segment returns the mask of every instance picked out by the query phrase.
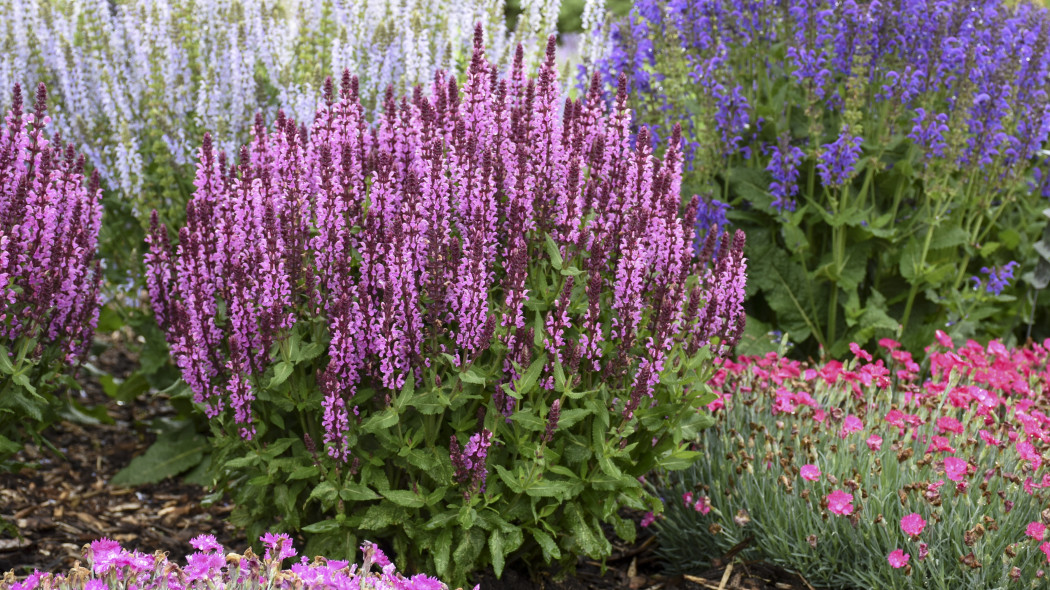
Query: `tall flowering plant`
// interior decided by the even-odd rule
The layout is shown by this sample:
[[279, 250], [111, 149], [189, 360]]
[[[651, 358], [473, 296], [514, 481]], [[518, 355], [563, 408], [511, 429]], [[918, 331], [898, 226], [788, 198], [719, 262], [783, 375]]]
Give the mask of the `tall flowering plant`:
[[609, 110], [597, 85], [583, 100], [564, 99], [559, 90], [552, 37], [537, 76], [526, 76], [520, 48], [507, 77], [486, 60], [479, 27], [465, 83], [440, 72], [429, 87], [400, 97], [388, 92], [382, 115], [371, 125], [360, 103], [358, 82], [346, 72], [338, 96], [331, 83], [309, 128], [281, 113], [271, 131], [257, 118], [253, 140], [232, 163], [207, 138], [201, 149], [195, 193], [175, 247], [159, 223], [151, 234], [148, 281], [156, 316], [165, 329], [176, 362], [200, 407], [214, 420], [216, 482], [239, 504], [233, 519], [242, 524], [300, 531], [310, 536], [308, 551], [354, 551], [360, 529], [391, 542], [398, 557], [458, 582], [469, 572], [490, 562], [500, 574], [508, 556], [572, 564], [579, 553], [599, 557], [612, 550], [599, 525], [607, 521], [626, 540], [634, 537], [633, 523], [618, 516], [618, 508], [652, 509], [656, 502], [637, 479], [655, 467], [683, 468], [697, 456], [681, 445], [709, 421], [698, 409], [711, 399], [705, 386], [710, 356], [731, 347], [743, 330], [742, 302], [746, 268], [743, 234], [709, 234], [698, 251], [690, 238], [698, 203], [680, 206], [681, 153], [675, 135], [662, 162], [645, 145], [631, 149], [626, 87]]
[[[560, 2], [530, 1], [515, 30], [507, 30], [501, 2], [493, 0], [390, 1], [298, 0], [122, 0], [115, 2], [80, 0], [0, 0], [0, 12], [6, 24], [0, 31], [0, 87], [9, 88], [16, 82], [28, 89], [43, 81], [51, 90], [53, 127], [85, 154], [91, 168], [99, 171], [106, 192], [107, 212], [99, 247], [107, 263], [107, 293], [134, 307], [140, 302], [142, 243], [151, 210], [158, 209], [168, 224], [178, 223], [193, 190], [193, 161], [206, 129], [220, 148], [231, 153], [250, 138], [253, 114], [261, 110], [272, 120], [279, 105], [296, 120], [307, 120], [318, 106], [325, 76], [338, 76], [346, 66], [361, 74], [360, 95], [366, 110], [381, 110], [383, 94], [391, 84], [399, 93], [430, 81], [438, 68], [460, 76], [469, 60], [474, 23], [482, 22], [503, 66], [509, 65], [515, 42], [526, 45], [526, 61], [541, 59], [543, 42], [553, 30]], [[141, 333], [143, 320], [134, 314], [126, 319]], [[127, 313], [128, 304], [115, 309]]]
[[[627, 74], [639, 127], [647, 127], [649, 138], [669, 136], [671, 122], [681, 122], [686, 131], [687, 188], [732, 205], [731, 221], [748, 231], [755, 289], [747, 309], [759, 320], [788, 332], [803, 353], [816, 356], [820, 347], [834, 356], [845, 354], [850, 341], [870, 344], [899, 330], [906, 347], [917, 352], [939, 327], [956, 337], [1024, 337], [1024, 319], [1040, 333], [1037, 294], [1050, 280], [1039, 241], [1048, 194], [1046, 145], [1050, 127], [1050, 104], [1046, 90], [1050, 72], [1050, 19], [1046, 10], [1024, 2], [874, 2], [693, 0], [636, 2], [628, 18], [601, 27], [608, 51], [596, 59], [607, 88], [615, 88], [618, 74]], [[1019, 265], [1013, 279], [999, 272], [1015, 261]]]
[[666, 479], [660, 493], [669, 504], [656, 526], [664, 558], [675, 568], [702, 567], [707, 560], [741, 543], [747, 557], [770, 561], [804, 574], [811, 583], [825, 587], [915, 589], [1034, 587], [1044, 584], [1050, 561], [1047, 449], [1050, 340], [1012, 349], [995, 340], [983, 346], [972, 340], [958, 347], [941, 331], [921, 367], [895, 340], [880, 341], [881, 359], [853, 344], [850, 359], [811, 366], [774, 354], [723, 361], [712, 381], [720, 397], [712, 406], [717, 423], [697, 440], [704, 457], [688, 470]]
[[0, 133], [0, 463], [21, 448], [26, 436], [39, 437], [39, 432], [53, 419], [57, 403], [53, 392], [68, 381], [68, 368], [78, 364], [91, 344], [98, 317], [100, 272], [94, 256], [101, 215], [99, 180], [97, 174], [84, 181], [84, 158], [58, 137], [50, 139], [45, 131], [49, 123], [46, 88], [41, 84], [37, 89], [33, 110], [26, 109], [20, 86], [13, 87], [12, 104]]

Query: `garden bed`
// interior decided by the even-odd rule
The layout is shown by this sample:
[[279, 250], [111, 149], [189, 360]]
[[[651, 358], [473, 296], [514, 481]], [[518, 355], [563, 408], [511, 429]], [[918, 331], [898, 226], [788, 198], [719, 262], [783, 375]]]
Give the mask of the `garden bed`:
[[[229, 504], [200, 505], [207, 492], [203, 488], [172, 477], [156, 484], [131, 487], [111, 486], [108, 481], [133, 458], [144, 453], [156, 437], [146, 426], [154, 418], [173, 417], [176, 413], [161, 395], [144, 395], [125, 405], [107, 397], [96, 377], [84, 379], [85, 397], [79, 400], [84, 406], [103, 406], [115, 424], [63, 421], [51, 428], [48, 438], [64, 455], [63, 459], [47, 449], [29, 445], [15, 459], [33, 465], [15, 473], [0, 473], [0, 519], [17, 524], [23, 539], [0, 538], [0, 573], [12, 570], [20, 576], [36, 571], [64, 572], [83, 559], [83, 545], [104, 536], [145, 552], [165, 551], [173, 562], [182, 562], [193, 550], [188, 540], [202, 534], [211, 534], [228, 549], [247, 547], [248, 539], [228, 522]], [[545, 571], [541, 583], [546, 590], [813, 590], [801, 577], [765, 564], [735, 562], [694, 575], [664, 577], [654, 552], [657, 540], [643, 530], [635, 544], [625, 545], [607, 531], [615, 549], [603, 574], [600, 563], [582, 559], [574, 575], [560, 579]], [[484, 590], [530, 590], [537, 587], [523, 570], [510, 565], [499, 580], [489, 571], [477, 580]], [[124, 378], [133, 370], [137, 361], [118, 344], [92, 360], [94, 365], [109, 375]]]

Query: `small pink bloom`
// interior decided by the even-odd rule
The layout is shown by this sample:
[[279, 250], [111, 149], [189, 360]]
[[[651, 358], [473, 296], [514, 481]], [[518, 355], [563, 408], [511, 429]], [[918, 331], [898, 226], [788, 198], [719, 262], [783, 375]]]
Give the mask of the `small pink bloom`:
[[709, 512], [711, 508], [709, 502], [709, 498], [705, 496], [699, 498], [693, 505], [694, 510], [701, 513], [701, 514], [705, 515]]
[[945, 457], [944, 464], [947, 477], [953, 481], [959, 482], [965, 479], [967, 470], [967, 463], [965, 460], [955, 457]]
[[850, 351], [857, 357], [869, 362], [872, 360], [872, 355], [866, 351], [860, 348], [857, 343], [851, 342], [849, 345]]
[[901, 347], [901, 343], [889, 338], [883, 338], [878, 341], [878, 345], [881, 347], [891, 351], [895, 350]]
[[1026, 535], [1037, 540], [1043, 540], [1045, 536], [1046, 526], [1042, 522], [1036, 521], [1028, 524], [1026, 530]]
[[1048, 562], [1050, 562], [1050, 542], [1045, 542], [1040, 545], [1040, 549], [1047, 557]]
[[820, 478], [821, 474], [819, 467], [813, 464], [805, 464], [800, 469], [800, 474], [802, 478], [811, 481], [815, 481]]
[[832, 513], [840, 515], [848, 515], [852, 513], [854, 508], [852, 505], [853, 495], [841, 490], [836, 490], [827, 495], [828, 509]]
[[683, 503], [687, 506], [689, 506], [693, 501], [693, 492], [686, 492], [682, 494]]
[[652, 511], [648, 511], [645, 515], [641, 521], [640, 524], [643, 528], [647, 527], [653, 523], [655, 519], [655, 515]]
[[944, 347], [950, 349], [954, 349], [954, 344], [951, 338], [947, 334], [940, 330], [935, 331], [935, 337], [939, 344]]
[[910, 555], [905, 553], [900, 549], [896, 549], [890, 553], [887, 557], [889, 563], [893, 568], [898, 569], [905, 566], [910, 559]]
[[864, 428], [863, 422], [857, 417], [853, 415], [847, 415], [844, 420], [840, 435], [841, 438], [845, 438], [850, 434], [860, 431]]
[[943, 416], [936, 421], [938, 430], [942, 433], [947, 433], [962, 434], [964, 430], [963, 424], [958, 420], [949, 416]]
[[916, 513], [912, 513], [903, 517], [900, 522], [900, 525], [903, 532], [911, 536], [916, 536], [921, 534], [926, 524], [927, 524], [920, 514]]
[[882, 438], [876, 434], [873, 433], [866, 441], [866, 443], [870, 450], [875, 451], [880, 450], [883, 442]]
[[919, 561], [924, 560], [927, 556], [929, 552], [929, 548], [928, 544], [924, 542], [920, 542], [918, 550], [918, 557]]

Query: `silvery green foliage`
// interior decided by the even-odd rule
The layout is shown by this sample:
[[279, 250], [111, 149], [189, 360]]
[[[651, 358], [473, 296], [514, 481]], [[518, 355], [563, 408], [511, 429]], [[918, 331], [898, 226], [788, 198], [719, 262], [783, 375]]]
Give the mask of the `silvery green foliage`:
[[[108, 187], [132, 198], [137, 213], [146, 214], [140, 194], [151, 192], [150, 176], [191, 163], [204, 131], [212, 131], [217, 147], [229, 152], [246, 141], [254, 112], [261, 110], [271, 121], [280, 106], [293, 120], [307, 120], [317, 106], [323, 78], [350, 69], [360, 75], [362, 103], [375, 109], [390, 84], [397, 93], [430, 80], [439, 67], [459, 75], [468, 61], [474, 23], [482, 22], [495, 64], [507, 65], [518, 42], [532, 59], [543, 49], [536, 39], [553, 33], [561, 0], [522, 1], [524, 11], [515, 31], [507, 30], [501, 0], [0, 0], [0, 88], [10, 88], [16, 82], [31, 88], [43, 81], [52, 89], [54, 128], [83, 150]], [[171, 186], [168, 178], [155, 178], [153, 184]], [[165, 190], [164, 201], [178, 200]]]

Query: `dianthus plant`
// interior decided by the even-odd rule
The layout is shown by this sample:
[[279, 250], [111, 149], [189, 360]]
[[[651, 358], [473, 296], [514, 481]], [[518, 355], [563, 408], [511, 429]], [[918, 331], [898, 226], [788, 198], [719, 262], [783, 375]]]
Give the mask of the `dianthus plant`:
[[94, 257], [101, 216], [99, 180], [95, 174], [88, 183], [84, 182], [84, 158], [58, 137], [51, 138], [44, 132], [49, 122], [44, 85], [38, 86], [33, 111], [26, 110], [20, 86], [13, 87], [12, 106], [0, 131], [0, 463], [20, 448], [27, 435], [39, 439], [39, 433], [54, 417], [57, 402], [53, 392], [62, 384], [71, 384], [67, 370], [80, 362], [92, 340], [98, 316], [100, 272]]
[[[1037, 5], [996, 0], [925, 2], [678, 0], [636, 1], [628, 18], [606, 24], [599, 34], [609, 42], [597, 64], [611, 92], [619, 74], [627, 74], [638, 125], [648, 127], [650, 137], [670, 135], [672, 122], [684, 125], [688, 173], [683, 186], [734, 206], [729, 219], [748, 233], [754, 283], [747, 310], [756, 318], [790, 334], [802, 353], [818, 357], [820, 348], [836, 357], [847, 353], [850, 341], [872, 346], [879, 337], [897, 334], [908, 349], [918, 353], [938, 327], [959, 338], [1015, 337], [1023, 342], [1026, 319], [1042, 339], [1038, 294], [1050, 278], [1039, 262], [1048, 251], [1037, 246], [1050, 187], [1046, 146], [1050, 131], [1050, 12]], [[1017, 280], [1002, 271], [1017, 264]]]
[[661, 492], [669, 505], [657, 526], [663, 555], [674, 568], [694, 567], [748, 539], [745, 554], [801, 572], [816, 586], [851, 588], [926, 589], [1035, 587], [1044, 583], [1050, 555], [1048, 496], [1050, 477], [1046, 465], [1050, 412], [1045, 393], [1050, 385], [1050, 341], [1011, 350], [995, 340], [983, 346], [972, 340], [957, 348], [943, 332], [937, 332], [938, 344], [929, 348], [924, 370], [893, 340], [880, 341], [885, 361], [854, 345], [852, 360], [811, 367], [774, 354], [723, 362], [713, 381], [720, 397], [712, 406], [718, 422], [698, 439], [703, 458], [680, 476], [673, 474]]
[[168, 560], [166, 552], [158, 551], [151, 555], [125, 548], [118, 542], [104, 537], [84, 546], [85, 568], [78, 563], [66, 573], [36, 571], [19, 582], [12, 572], [7, 572], [0, 582], [0, 588], [7, 590], [114, 590], [130, 588], [160, 588], [166, 590], [201, 590], [219, 588], [227, 590], [257, 590], [261, 588], [319, 590], [448, 590], [448, 586], [435, 578], [421, 573], [408, 577], [399, 573], [377, 544], [366, 541], [361, 545], [362, 559], [361, 564], [319, 556], [312, 561], [305, 557], [293, 560], [298, 554], [288, 534], [266, 533], [259, 538], [265, 549], [261, 557], [248, 548], [243, 554], [229, 552], [211, 535], [199, 535], [189, 541], [195, 552], [187, 556], [184, 566]]
[[397, 557], [456, 581], [489, 562], [501, 573], [507, 555], [573, 564], [578, 553], [600, 558], [611, 550], [599, 524], [609, 522], [623, 539], [634, 538], [633, 524], [616, 513], [623, 506], [646, 510], [656, 503], [637, 479], [655, 467], [684, 468], [696, 455], [681, 445], [709, 420], [697, 410], [711, 399], [704, 385], [711, 355], [730, 347], [741, 333], [745, 267], [743, 234], [708, 235], [698, 252], [690, 239], [698, 202], [682, 205], [679, 192], [681, 156], [675, 135], [663, 161], [654, 159], [646, 141], [631, 149], [626, 91], [609, 110], [597, 86], [580, 102], [562, 98], [556, 77], [553, 37], [537, 77], [526, 77], [520, 49], [506, 78], [485, 59], [479, 30], [465, 83], [440, 72], [429, 87], [400, 98], [389, 92], [382, 115], [370, 125], [359, 103], [357, 82], [346, 72], [338, 97], [331, 84], [309, 128], [279, 114], [272, 131], [257, 119], [254, 139], [232, 164], [207, 141], [200, 150], [196, 191], [174, 250], [160, 224], [151, 236], [148, 282], [156, 316], [167, 332], [172, 353], [199, 405], [214, 421], [217, 483], [238, 502], [235, 521], [311, 534], [308, 551], [353, 551], [360, 529], [392, 543]]

